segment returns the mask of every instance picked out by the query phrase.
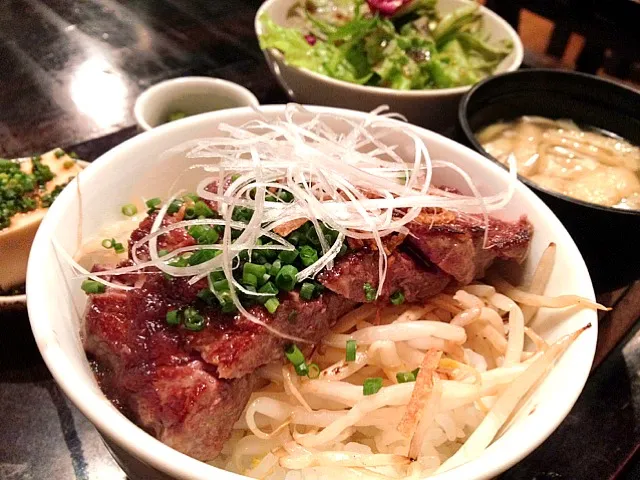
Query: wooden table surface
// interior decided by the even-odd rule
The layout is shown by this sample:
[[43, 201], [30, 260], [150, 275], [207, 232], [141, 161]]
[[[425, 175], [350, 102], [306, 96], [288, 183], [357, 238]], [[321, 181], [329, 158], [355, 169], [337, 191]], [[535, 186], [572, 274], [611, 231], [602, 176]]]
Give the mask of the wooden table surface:
[[[139, 92], [162, 79], [188, 75], [207, 75], [233, 80], [252, 90], [262, 103], [281, 103], [287, 100], [269, 72], [253, 34], [253, 18], [260, 0], [85, 0], [73, 3], [67, 0], [0, 0], [0, 157], [28, 155], [60, 146], [74, 149], [81, 157], [91, 160], [136, 133], [131, 108]], [[555, 433], [526, 459], [501, 476], [501, 480], [530, 479], [601, 479], [640, 478], [640, 471], [634, 457], [640, 443], [640, 335], [637, 321], [640, 316], [640, 281], [626, 287], [599, 295], [600, 301], [615, 308], [601, 317], [598, 348], [592, 374], [577, 404]], [[124, 474], [112, 459], [94, 428], [61, 393], [45, 366], [36, 347], [25, 311], [0, 313], [0, 470], [0, 479], [124, 479]]]

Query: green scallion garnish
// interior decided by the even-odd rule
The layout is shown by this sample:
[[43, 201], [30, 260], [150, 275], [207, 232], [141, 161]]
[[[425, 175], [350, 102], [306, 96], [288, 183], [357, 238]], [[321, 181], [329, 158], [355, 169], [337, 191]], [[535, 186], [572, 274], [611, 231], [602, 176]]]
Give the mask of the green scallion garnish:
[[206, 203], [200, 200], [194, 203], [194, 212], [196, 217], [201, 217], [209, 218], [214, 216], [214, 212], [210, 209]]
[[294, 367], [297, 375], [300, 376], [308, 376], [309, 372], [309, 368], [307, 364], [304, 362]]
[[121, 210], [124, 215], [129, 217], [134, 216], [137, 212], [138, 211], [136, 206], [132, 204], [127, 204], [123, 206]]
[[366, 301], [370, 302], [375, 301], [376, 297], [376, 289], [374, 289], [370, 283], [366, 282], [363, 286], [364, 293]]
[[399, 372], [396, 374], [396, 378], [399, 384], [400, 383], [404, 383], [415, 382], [416, 378], [416, 377], [413, 372]]
[[396, 291], [391, 295], [390, 300], [393, 305], [400, 305], [404, 303], [405, 299], [404, 294], [400, 291]]
[[168, 215], [169, 214], [174, 214], [178, 212], [182, 206], [184, 202], [182, 200], [178, 199], [174, 199], [170, 204], [167, 210]]
[[377, 393], [382, 387], [383, 380], [379, 377], [372, 378], [368, 378], [364, 381], [363, 386], [363, 395], [368, 396]]
[[311, 379], [316, 379], [318, 378], [320, 374], [320, 370], [319, 366], [315, 363], [312, 363], [308, 365], [308, 377]]
[[275, 278], [275, 282], [279, 289], [287, 291], [291, 291], [295, 287], [297, 279], [298, 269], [291, 265], [284, 265], [278, 272]]
[[306, 282], [301, 286], [300, 293], [300, 297], [305, 300], [311, 300], [313, 297], [316, 287], [313, 283]]
[[357, 344], [355, 340], [348, 340], [346, 343], [346, 362], [352, 362], [356, 360]]
[[301, 351], [296, 344], [290, 344], [285, 350], [285, 355], [290, 362], [295, 366], [299, 365], [305, 362], [305, 358]]
[[184, 320], [184, 324], [185, 328], [191, 331], [199, 331], [203, 329], [205, 325], [205, 319], [194, 307], [189, 307], [184, 310], [183, 314]]
[[157, 208], [162, 202], [162, 200], [160, 198], [156, 197], [146, 201], [145, 203], [148, 208], [153, 210]]
[[88, 294], [95, 294], [104, 293], [106, 288], [105, 285], [97, 281], [87, 279], [82, 282], [81, 287], [84, 292]]
[[107, 249], [111, 249], [113, 246], [114, 239], [104, 239], [101, 243], [102, 247]]
[[61, 149], [59, 149], [54, 152], [55, 157], [59, 159], [60, 158], [65, 155], [65, 152]]
[[305, 246], [300, 247], [299, 252], [300, 259], [302, 263], [305, 267], [309, 266], [315, 263], [318, 259], [318, 254], [316, 250], [312, 247], [307, 245], [303, 245]]
[[298, 251], [294, 249], [295, 250], [289, 251], [284, 250], [279, 253], [278, 257], [280, 261], [284, 264], [292, 264], [298, 256], [299, 252]]
[[269, 298], [265, 303], [264, 305], [268, 312], [272, 314], [275, 313], [280, 304], [279, 300], [277, 298], [273, 297], [274, 298]]
[[242, 278], [242, 283], [246, 286], [258, 287], [258, 278], [253, 274], [246, 272], [244, 272]]
[[172, 325], [172, 326], [179, 325], [181, 321], [181, 317], [180, 312], [179, 310], [171, 310], [167, 312], [166, 316], [166, 320], [167, 324]]

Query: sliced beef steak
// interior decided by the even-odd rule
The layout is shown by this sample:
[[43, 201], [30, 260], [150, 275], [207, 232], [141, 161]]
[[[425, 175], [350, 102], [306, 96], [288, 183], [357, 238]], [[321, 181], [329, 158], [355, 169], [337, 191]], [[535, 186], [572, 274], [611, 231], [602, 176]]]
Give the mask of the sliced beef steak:
[[[222, 378], [236, 378], [250, 373], [260, 366], [284, 359], [284, 349], [289, 340], [276, 336], [260, 326], [238, 315], [230, 322], [209, 321], [207, 328], [200, 332], [188, 335], [187, 345], [200, 353], [205, 361], [217, 366], [218, 375]], [[281, 303], [274, 315], [269, 314], [263, 307], [253, 307], [249, 311], [258, 318], [279, 331], [314, 343], [320, 342], [339, 317], [354, 308], [356, 301], [328, 292], [311, 301], [301, 300], [297, 292], [289, 292], [280, 296]]]
[[[239, 315], [222, 314], [218, 309], [201, 307], [209, 323], [203, 331], [191, 332], [182, 327], [170, 327], [165, 320], [167, 310], [184, 307], [194, 301], [197, 290], [181, 279], [169, 280], [160, 275], [148, 274], [144, 284], [139, 288], [127, 291], [109, 290], [103, 294], [91, 295], [85, 316], [84, 346], [87, 353], [98, 362], [100, 383], [106, 394], [133, 420], [165, 443], [193, 457], [204, 460], [215, 458], [247, 402], [254, 385], [254, 371], [262, 365], [283, 359], [284, 346], [288, 342]], [[281, 304], [274, 316], [259, 305], [251, 309], [252, 313], [268, 324], [287, 334], [318, 342], [341, 315], [352, 309], [355, 302], [328, 292], [314, 301], [302, 301], [295, 292], [281, 297]]]
[[[406, 253], [396, 249], [388, 258], [387, 274], [381, 295], [378, 300], [385, 301], [396, 291], [402, 291], [407, 302], [419, 302], [443, 291], [452, 278], [436, 268], [430, 268]], [[322, 272], [318, 277], [319, 281], [327, 288], [343, 297], [359, 302], [366, 302], [364, 284], [368, 283], [377, 290], [379, 279], [378, 252], [362, 250], [357, 252], [351, 253], [336, 261], [332, 270]]]
[[469, 284], [473, 279], [482, 277], [487, 267], [497, 258], [522, 262], [527, 255], [534, 228], [524, 216], [516, 222], [509, 222], [489, 217], [487, 244], [483, 245], [485, 233], [484, 222], [481, 217], [462, 218], [448, 211], [435, 215], [423, 213], [414, 221], [407, 225], [411, 233], [405, 241], [421, 254], [424, 258], [455, 278], [460, 284]]

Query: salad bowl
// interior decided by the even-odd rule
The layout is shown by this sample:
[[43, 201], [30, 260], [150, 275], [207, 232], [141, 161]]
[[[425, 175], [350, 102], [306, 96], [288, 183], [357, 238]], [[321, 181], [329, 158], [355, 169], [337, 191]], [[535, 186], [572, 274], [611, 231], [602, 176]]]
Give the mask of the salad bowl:
[[[348, 108], [363, 111], [370, 111], [381, 105], [388, 105], [392, 111], [403, 114], [411, 123], [440, 132], [447, 132], [454, 126], [459, 102], [462, 96], [470, 89], [471, 85], [435, 89], [405, 90], [357, 84], [337, 79], [288, 64], [283, 54], [275, 48], [267, 48], [262, 50], [271, 71], [292, 100], [300, 103]], [[495, 67], [494, 74], [517, 70], [521, 64], [523, 57], [523, 45], [518, 35], [505, 20], [483, 6], [479, 6], [484, 30], [491, 43], [505, 42], [512, 45], [511, 52]], [[298, 0], [266, 0], [258, 11], [255, 18], [255, 30], [259, 39], [265, 32], [264, 19], [268, 17], [276, 24], [282, 26], [289, 26], [289, 12]], [[473, 3], [466, 0], [439, 0], [436, 9], [442, 16]]]

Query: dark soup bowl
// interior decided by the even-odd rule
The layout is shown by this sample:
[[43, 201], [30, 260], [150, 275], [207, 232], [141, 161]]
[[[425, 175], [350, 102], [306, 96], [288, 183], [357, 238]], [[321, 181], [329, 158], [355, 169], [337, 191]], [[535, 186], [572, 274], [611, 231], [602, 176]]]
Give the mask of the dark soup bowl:
[[[483, 128], [499, 121], [508, 121], [526, 115], [547, 117], [553, 119], [570, 119], [580, 126], [587, 126], [616, 134], [633, 144], [640, 145], [640, 92], [588, 74], [546, 69], [533, 69], [502, 74], [484, 80], [471, 89], [462, 99], [459, 106], [457, 129], [458, 140], [476, 150], [495, 162], [500, 163], [484, 150], [476, 135]], [[640, 277], [640, 211], [601, 206], [581, 201], [541, 187], [520, 175], [520, 180], [529, 186], [554, 212], [564, 224], [578, 246], [587, 264], [596, 290], [602, 292], [624, 285]]]

